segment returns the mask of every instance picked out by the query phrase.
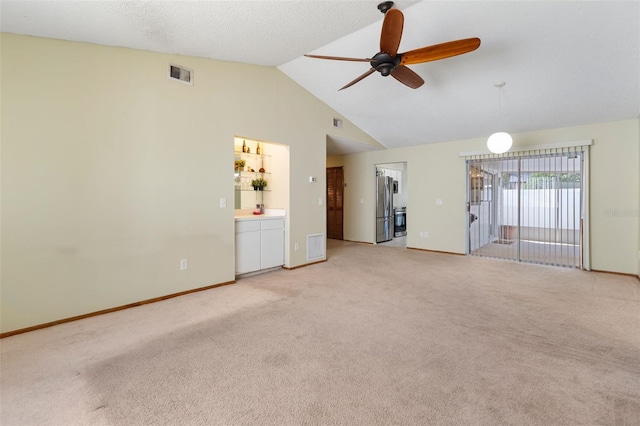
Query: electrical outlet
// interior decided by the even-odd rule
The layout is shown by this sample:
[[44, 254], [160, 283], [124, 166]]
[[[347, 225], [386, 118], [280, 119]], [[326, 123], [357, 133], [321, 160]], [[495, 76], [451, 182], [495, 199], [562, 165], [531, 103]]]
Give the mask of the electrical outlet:
[[323, 205], [323, 198], [319, 198], [318, 202], [320, 207], [321, 206]]
[[188, 269], [188, 263], [187, 259], [181, 259], [180, 262], [180, 270], [183, 271]]
[[428, 233], [429, 232], [423, 231], [421, 232], [420, 233], [420, 237], [423, 238], [428, 238]]
[[294, 243], [294, 251], [299, 251], [299, 245], [298, 243]]

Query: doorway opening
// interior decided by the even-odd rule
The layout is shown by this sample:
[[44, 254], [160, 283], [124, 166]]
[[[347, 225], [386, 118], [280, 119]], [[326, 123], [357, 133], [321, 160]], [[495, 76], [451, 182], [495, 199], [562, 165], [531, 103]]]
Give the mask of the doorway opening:
[[377, 164], [375, 176], [376, 182], [376, 219], [375, 241], [377, 245], [407, 248], [407, 237], [408, 221], [407, 217], [408, 183], [407, 162], [398, 162], [396, 163], [389, 163]]
[[532, 263], [578, 268], [583, 268], [582, 258], [584, 235], [584, 153], [578, 150], [574, 151], [515, 157], [467, 160], [468, 186], [467, 202], [468, 210], [468, 253], [472, 255], [500, 258]]

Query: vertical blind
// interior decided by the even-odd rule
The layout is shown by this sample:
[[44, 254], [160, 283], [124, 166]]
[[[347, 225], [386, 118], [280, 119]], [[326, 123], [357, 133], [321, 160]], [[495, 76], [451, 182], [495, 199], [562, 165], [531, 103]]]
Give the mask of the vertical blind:
[[473, 255], [493, 257], [535, 263], [588, 269], [588, 263], [584, 265], [585, 239], [589, 236], [585, 226], [588, 201], [586, 174], [588, 159], [588, 143], [570, 146], [548, 147], [498, 154], [466, 154], [468, 179], [468, 252]]

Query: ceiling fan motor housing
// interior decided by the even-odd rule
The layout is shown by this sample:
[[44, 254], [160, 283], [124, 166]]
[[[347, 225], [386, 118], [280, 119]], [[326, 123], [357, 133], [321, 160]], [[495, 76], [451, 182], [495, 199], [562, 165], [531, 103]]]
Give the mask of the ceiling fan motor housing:
[[394, 3], [393, 1], [385, 1], [377, 5], [379, 11], [383, 13], [383, 14], [393, 7]]
[[393, 70], [395, 70], [400, 63], [401, 59], [401, 55], [396, 55], [395, 58], [387, 53], [383, 52], [378, 52], [372, 59], [370, 63], [372, 67], [379, 72], [384, 76], [390, 75]]

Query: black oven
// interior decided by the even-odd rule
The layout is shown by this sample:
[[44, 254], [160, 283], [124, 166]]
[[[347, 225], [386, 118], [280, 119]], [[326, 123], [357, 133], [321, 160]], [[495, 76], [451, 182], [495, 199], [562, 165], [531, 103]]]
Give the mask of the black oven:
[[394, 226], [395, 230], [394, 237], [401, 237], [407, 235], [406, 226], [406, 207], [398, 207], [394, 209]]

